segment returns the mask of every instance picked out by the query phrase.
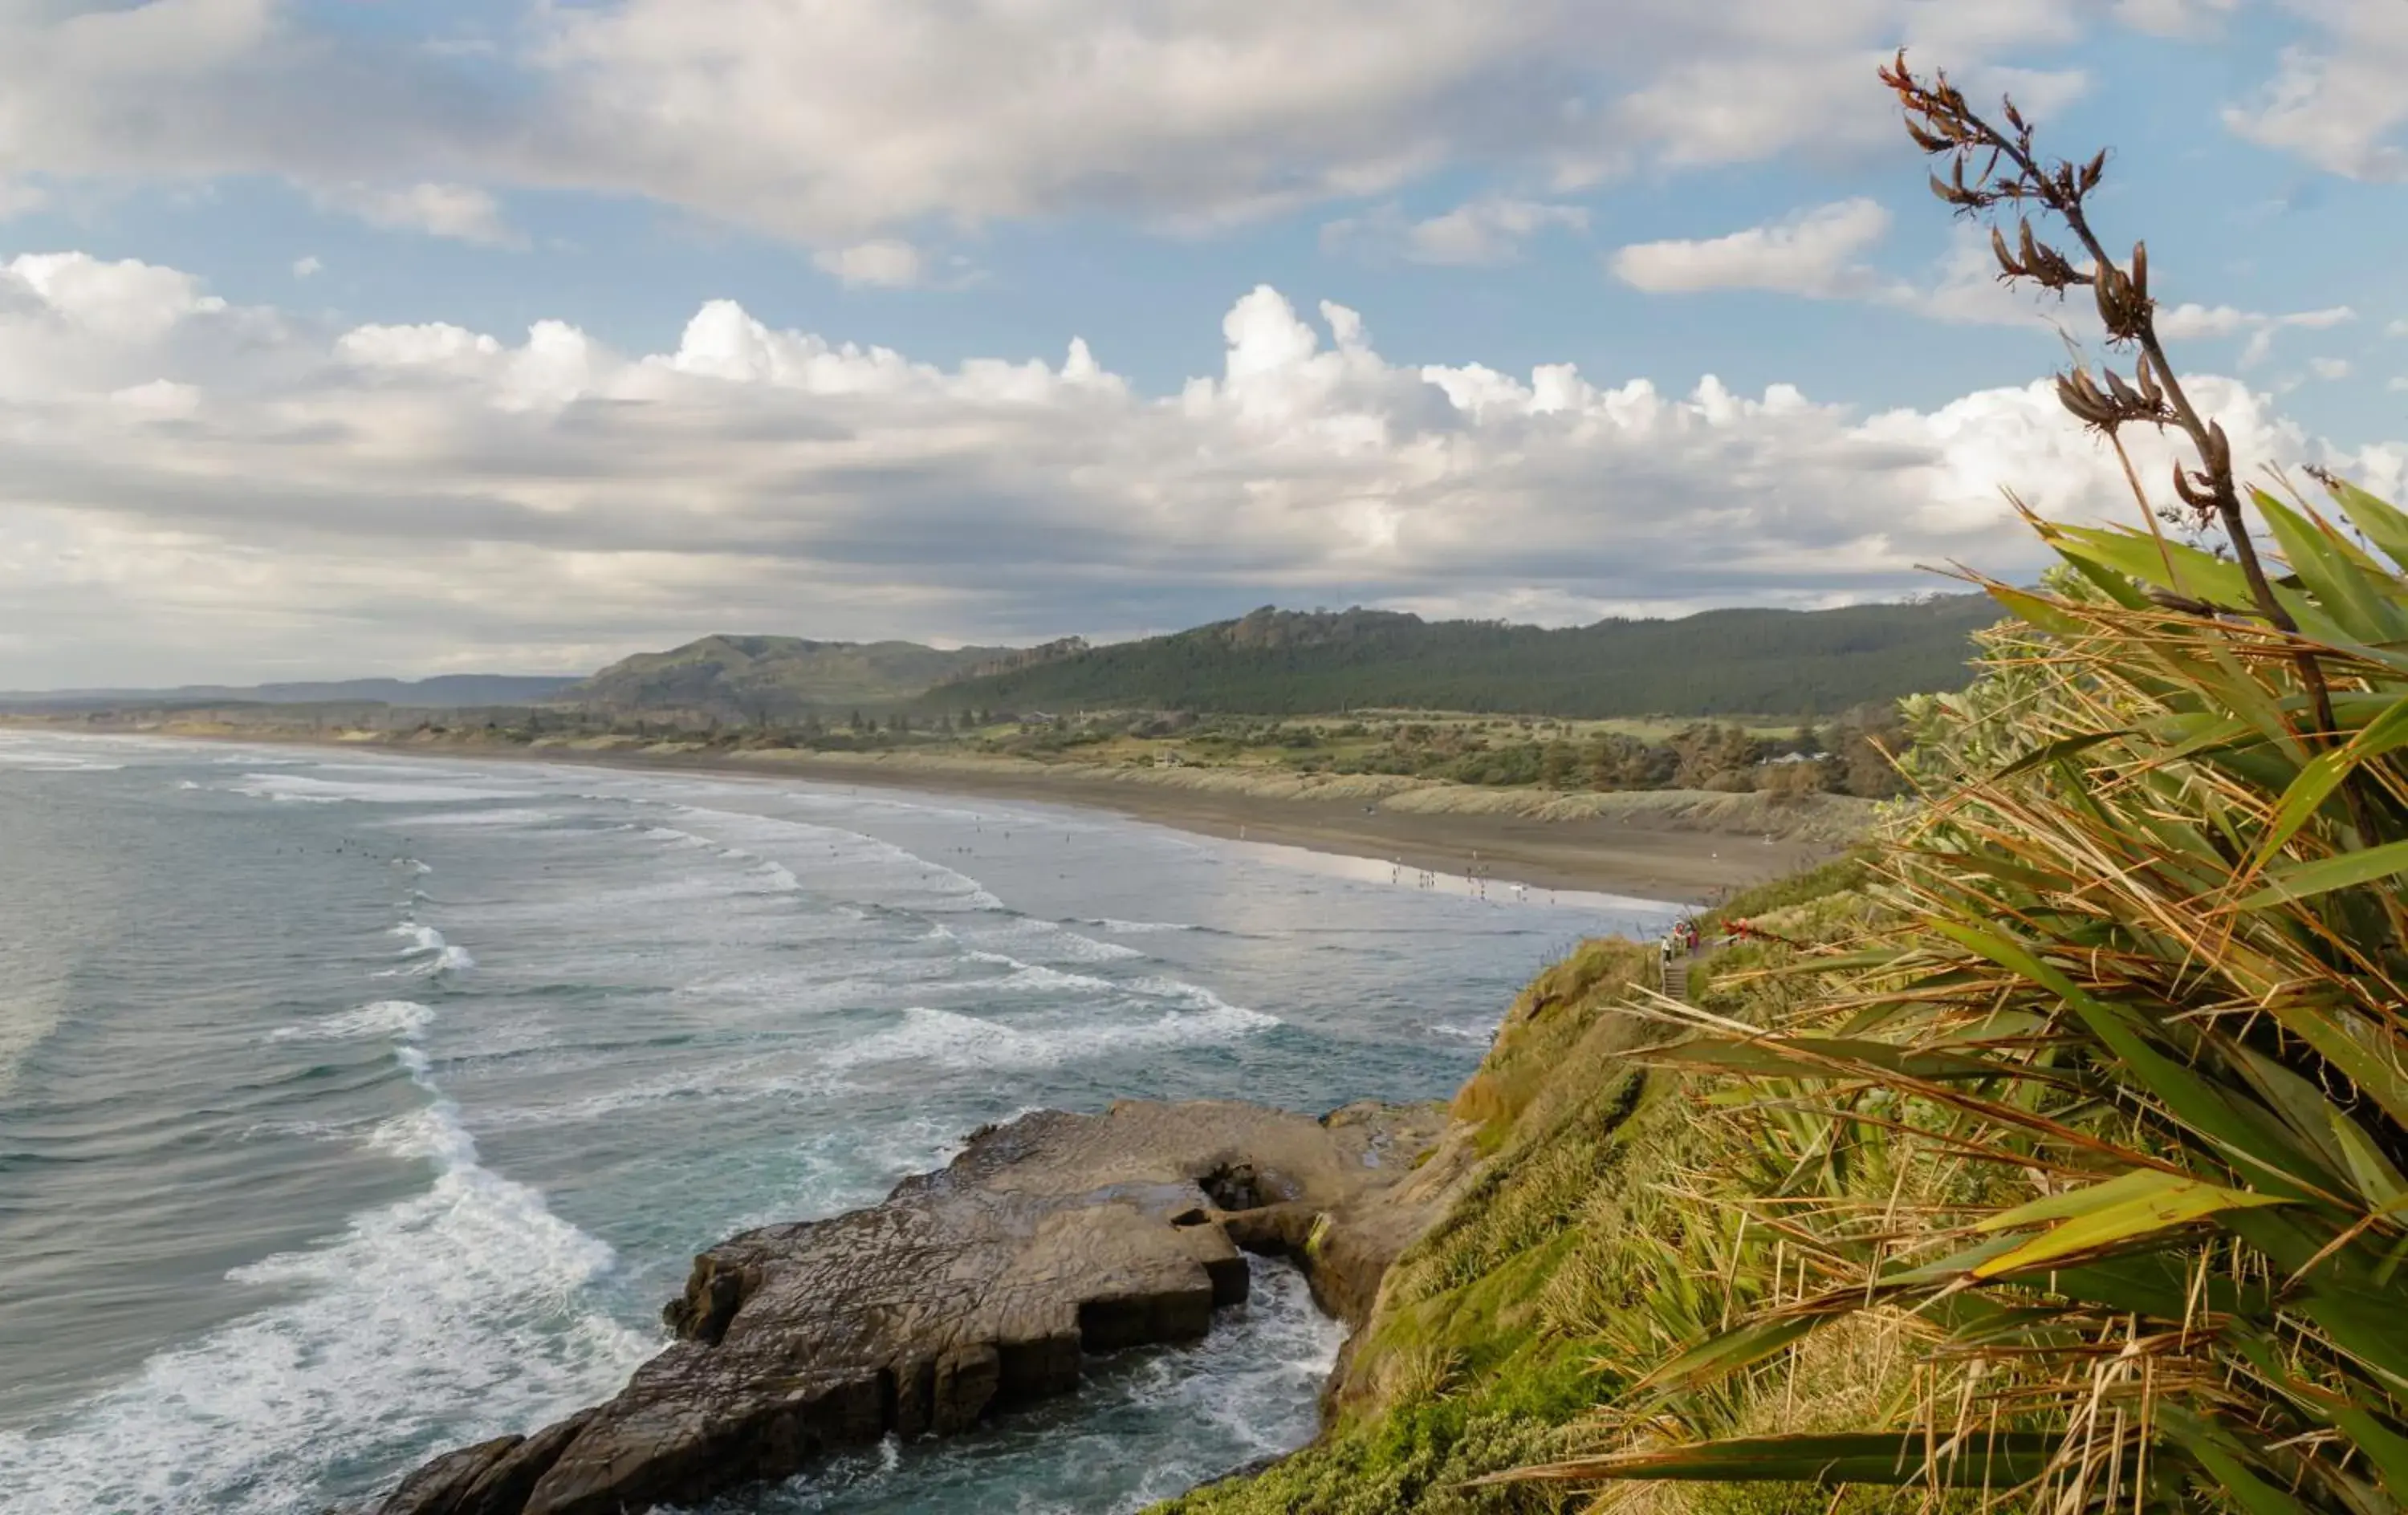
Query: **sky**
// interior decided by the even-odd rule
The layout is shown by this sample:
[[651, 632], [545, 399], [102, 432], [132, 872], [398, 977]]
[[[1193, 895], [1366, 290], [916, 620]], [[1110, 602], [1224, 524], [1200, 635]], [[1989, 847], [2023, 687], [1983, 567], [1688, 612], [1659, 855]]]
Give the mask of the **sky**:
[[[2094, 214], [2114, 246], [2145, 236], [2172, 353], [2250, 469], [2325, 464], [2398, 497], [2408, 470], [2408, 0], [0, 0], [0, 689], [472, 671], [572, 672], [715, 631], [980, 643], [1160, 633], [1275, 603], [1570, 623], [1742, 604], [1813, 607], [1949, 589], [1952, 562], [2013, 579], [2042, 563], [2003, 491], [2057, 518], [2138, 520], [2114, 458], [2054, 406], [2047, 376], [2097, 336], [2086, 309], [2000, 288], [1980, 230], [1951, 220], [1872, 73], [1898, 46], [1986, 101], [2009, 91], [2064, 155], [2114, 149]], [[2143, 477], [2163, 479], [2167, 452], [2142, 438]]]

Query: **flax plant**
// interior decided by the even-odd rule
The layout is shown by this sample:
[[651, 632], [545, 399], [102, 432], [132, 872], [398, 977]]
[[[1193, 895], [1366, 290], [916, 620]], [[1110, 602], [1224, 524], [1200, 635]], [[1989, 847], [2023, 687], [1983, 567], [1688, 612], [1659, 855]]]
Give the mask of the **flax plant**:
[[[2095, 231], [2088, 204], [2107, 164], [2047, 161], [2011, 101], [1994, 123], [1942, 76], [1923, 80], [1900, 60], [1884, 72], [1949, 205], [2019, 224], [1992, 234], [2002, 279], [2089, 294], [2131, 374], [2077, 366], [2057, 380], [2064, 407], [2124, 455], [2129, 427], [2162, 429], [2187, 449], [2162, 509], [2129, 467], [2141, 528], [2028, 522], [2064, 564], [2036, 591], [1971, 576], [2014, 618], [1984, 637], [1983, 674], [1967, 694], [1915, 708], [1923, 746], [1904, 765], [1923, 798], [1874, 866], [1881, 922], [1864, 939], [1803, 965], [1846, 987], [1766, 1028], [1666, 1005], [1690, 1030], [1654, 1060], [1722, 1084], [1726, 1112], [1782, 1170], [1730, 1202], [1777, 1240], [1782, 1276], [1749, 1294], [1764, 1304], [1656, 1367], [1610, 1423], [1644, 1427], [1602, 1452], [1510, 1477], [1581, 1484], [1636, 1479], [1888, 1486], [1927, 1508], [2377, 1512], [2408, 1510], [2408, 513], [2321, 473], [2324, 509], [2285, 486], [2243, 489], [2226, 434], [2190, 400], [2158, 337], [2145, 248], [2118, 262]], [[1715, 1384], [1771, 1394], [1823, 1332], [1895, 1331], [1915, 1364], [1871, 1422], [1841, 1434], [1713, 1437], [1683, 1408]], [[1879, 1151], [1886, 1188], [1863, 1182], [1865, 1152]]]

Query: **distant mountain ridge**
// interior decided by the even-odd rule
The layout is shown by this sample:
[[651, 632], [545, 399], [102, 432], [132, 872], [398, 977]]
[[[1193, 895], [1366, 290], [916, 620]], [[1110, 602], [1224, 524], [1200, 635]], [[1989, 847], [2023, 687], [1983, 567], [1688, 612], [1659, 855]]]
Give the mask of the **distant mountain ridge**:
[[764, 635], [710, 635], [666, 651], [635, 654], [585, 678], [494, 675], [0, 693], [0, 708], [84, 709], [128, 705], [372, 703], [429, 709], [516, 706], [576, 707], [605, 715], [759, 724], [911, 708], [932, 712], [1148, 709], [1277, 716], [1385, 707], [1573, 717], [1828, 714], [1911, 693], [1958, 688], [1968, 680], [1969, 634], [2000, 617], [1987, 596], [1969, 594], [1814, 611], [1731, 608], [1673, 620], [1612, 620], [1556, 630], [1495, 622], [1430, 622], [1408, 613], [1360, 608], [1306, 612], [1270, 608], [1175, 634], [1097, 647], [1073, 636], [1032, 647], [980, 646], [945, 650], [898, 639], [864, 643]]
[[1266, 607], [1244, 617], [1171, 635], [1089, 649], [1010, 671], [968, 674], [932, 690], [921, 703], [939, 709], [1149, 708], [1275, 716], [1386, 707], [1574, 717], [1827, 714], [1916, 692], [1959, 688], [1969, 680], [1970, 633], [2000, 618], [1996, 604], [1982, 594], [1810, 611], [1753, 608], [1711, 611], [1676, 620], [1608, 620], [1584, 627], [1552, 629], [1487, 622], [1427, 622], [1412, 614], [1367, 609], [1301, 612]]
[[[698, 715], [739, 722], [777, 721], [860, 707], [884, 707], [914, 699], [945, 679], [984, 670], [1014, 669], [1043, 650], [983, 647], [943, 650], [906, 641], [856, 642], [810, 640], [789, 636], [711, 635], [664, 652], [632, 655], [559, 692], [552, 701], [618, 712]], [[1051, 646], [1086, 645], [1073, 638]]]
[[160, 689], [95, 689], [0, 693], [0, 706], [22, 707], [101, 706], [129, 704], [169, 705], [221, 703], [296, 704], [375, 703], [429, 708], [521, 705], [545, 700], [577, 681], [572, 677], [466, 674], [437, 676], [414, 680], [382, 678], [334, 680], [274, 682], [251, 686], [192, 685]]

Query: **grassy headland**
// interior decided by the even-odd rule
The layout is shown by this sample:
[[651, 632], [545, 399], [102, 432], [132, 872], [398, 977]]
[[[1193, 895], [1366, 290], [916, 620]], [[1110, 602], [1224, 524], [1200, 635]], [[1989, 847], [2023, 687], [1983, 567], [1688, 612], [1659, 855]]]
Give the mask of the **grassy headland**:
[[1907, 702], [1921, 808], [1898, 813], [1865, 856], [1729, 905], [1743, 941], [1692, 972], [1685, 997], [1651, 994], [1649, 957], [1635, 943], [1593, 944], [1532, 985], [1455, 1105], [1458, 1124], [1431, 1162], [1484, 1154], [1466, 1198], [1396, 1264], [1345, 1363], [1323, 1437], [1297, 1457], [1174, 1501], [1176, 1515], [1376, 1515], [1586, 1508], [1647, 1511], [2015, 1510], [2394, 1515], [2408, 1509], [2408, 512], [2321, 471], [2328, 506], [2239, 484], [2229, 438], [2188, 399], [2157, 336], [2145, 248], [2120, 258], [2092, 227], [2090, 201], [2108, 163], [2048, 160], [2011, 103], [1992, 120], [1900, 59], [1885, 70], [1942, 198], [1970, 217], [2004, 210], [2024, 223], [1992, 246], [2009, 281], [2085, 293], [2132, 377], [2077, 364], [2057, 382], [2064, 408], [2105, 437], [2145, 427], [2181, 439], [2170, 505], [2130, 476], [2143, 527], [2032, 526], [2061, 562], [2038, 591], [1985, 586], [2015, 620], [1983, 634], [1982, 673], [1965, 693]]
[[[1454, 1142], [1483, 1165], [1465, 1199], [1395, 1265], [1329, 1394], [1326, 1433], [1313, 1446], [1253, 1476], [1209, 1486], [1162, 1508], [1161, 1515], [1454, 1515], [1564, 1508], [1581, 1502], [1537, 1485], [1482, 1485], [1475, 1480], [1612, 1442], [1616, 1425], [1599, 1417], [1662, 1359], [1759, 1298], [1738, 1264], [1737, 1216], [1716, 1210], [1700, 1175], [1739, 1157], [1728, 1124], [1704, 1118], [1705, 1088], [1643, 1064], [1639, 1055], [1671, 1033], [1644, 1008], [1656, 976], [1652, 945], [1595, 941], [1540, 977], [1514, 1004], [1481, 1068], [1455, 1098]], [[1768, 1382], [1735, 1393], [1726, 1409], [1733, 1426], [1837, 1424], [1878, 1399], [1900, 1368], [1853, 1344], [1809, 1369], [1804, 1384]], [[1867, 909], [1861, 863], [1851, 858], [1737, 897], [1708, 923], [1742, 917], [1798, 944], [1836, 939], [1856, 928]], [[1698, 993], [1703, 1006], [1742, 1020], [1769, 1021], [1795, 988], [1746, 976], [1793, 960], [1798, 949], [1768, 941], [1718, 953], [1703, 963]], [[1651, 1508], [1824, 1511], [1830, 1493], [1691, 1491]]]

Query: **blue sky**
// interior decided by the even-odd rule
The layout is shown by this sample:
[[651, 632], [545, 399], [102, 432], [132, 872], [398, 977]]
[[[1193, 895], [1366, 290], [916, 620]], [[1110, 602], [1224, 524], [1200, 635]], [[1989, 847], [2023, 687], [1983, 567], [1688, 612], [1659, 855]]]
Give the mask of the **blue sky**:
[[2030, 388], [2065, 353], [2060, 332], [1992, 285], [1905, 144], [1870, 66], [1899, 43], [1987, 94], [2011, 85], [2065, 151], [2116, 150], [2098, 215], [2112, 238], [2147, 235], [2176, 350], [2259, 463], [2329, 462], [2396, 491], [2408, 465], [2408, 0], [1740, 0], [1711, 9], [1668, 0], [590, 0], [587, 4], [365, 0], [0, 0], [0, 688], [499, 667], [567, 670], [715, 629], [956, 640], [1128, 635], [1278, 604], [1366, 604], [1559, 622], [1738, 603], [1823, 605], [1934, 587], [1918, 563], [2030, 569], [2001, 484], [2064, 514], [2125, 514], [2108, 459]]

